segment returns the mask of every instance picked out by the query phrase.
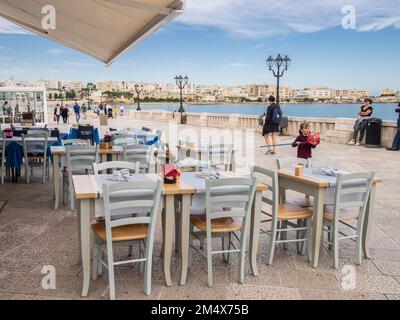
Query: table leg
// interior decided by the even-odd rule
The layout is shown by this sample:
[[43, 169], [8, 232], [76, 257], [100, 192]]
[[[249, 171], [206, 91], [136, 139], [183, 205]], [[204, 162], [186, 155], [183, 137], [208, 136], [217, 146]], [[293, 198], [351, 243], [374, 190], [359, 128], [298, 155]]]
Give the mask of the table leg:
[[81, 250], [83, 273], [83, 281], [82, 296], [85, 297], [88, 295], [90, 279], [90, 246], [91, 248], [90, 241], [90, 199], [81, 199], [78, 204], [80, 213], [80, 230]]
[[319, 188], [314, 197], [313, 221], [313, 244], [312, 261], [312, 265], [314, 268], [318, 268], [319, 256], [320, 246], [322, 231], [323, 214], [323, 210], [325, 198], [325, 190], [320, 188]]
[[250, 262], [252, 271], [254, 277], [258, 276], [257, 259], [258, 247], [259, 243], [260, 223], [261, 208], [262, 196], [262, 191], [256, 191], [255, 196], [254, 202], [252, 208], [251, 218], [250, 241]]
[[164, 251], [163, 255], [164, 259], [164, 273], [167, 286], [172, 286], [171, 275], [171, 259], [173, 246], [174, 228], [175, 221], [174, 202], [174, 195], [165, 195], [165, 207], [164, 212], [165, 216], [164, 239]]
[[362, 245], [365, 258], [369, 258], [370, 256], [369, 252], [368, 245], [369, 236], [373, 218], [374, 207], [375, 197], [375, 191], [376, 187], [373, 183], [371, 190], [366, 210], [365, 218], [363, 226]]
[[189, 255], [189, 242], [190, 236], [189, 238], [190, 228], [190, 215], [191, 195], [182, 195], [182, 207], [180, 220], [181, 222], [181, 237], [180, 241], [181, 247], [181, 276], [180, 285], [185, 285], [186, 281], [188, 265]]
[[55, 202], [54, 207], [56, 211], [59, 207], [60, 189], [59, 164], [60, 160], [59, 154], [58, 156], [57, 154], [53, 156], [53, 173], [54, 193], [54, 198]]

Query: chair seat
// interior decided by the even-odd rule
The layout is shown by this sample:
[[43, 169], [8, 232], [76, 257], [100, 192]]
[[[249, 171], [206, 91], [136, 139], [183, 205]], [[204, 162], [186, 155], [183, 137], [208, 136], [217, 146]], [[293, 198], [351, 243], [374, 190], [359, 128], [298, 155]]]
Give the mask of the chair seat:
[[[132, 225], [128, 225], [124, 226], [116, 227], [112, 229], [112, 242], [126, 241], [130, 241], [135, 240], [142, 239], [147, 237], [148, 230], [148, 226], [145, 224], [136, 224]], [[93, 231], [102, 241], [106, 241], [106, 229], [104, 221], [95, 221], [91, 226]]]
[[[307, 209], [297, 206], [294, 205], [290, 203], [286, 203], [284, 204], [279, 204], [279, 208], [278, 219], [281, 220], [302, 219], [307, 218], [313, 216], [313, 212]], [[271, 211], [270, 207], [263, 207], [262, 210], [263, 213], [268, 215], [271, 216]]]
[[287, 203], [298, 207], [305, 208], [310, 208], [314, 206], [314, 202], [312, 198], [308, 198], [305, 197], [301, 198], [300, 198], [292, 200], [288, 200]]
[[[216, 233], [223, 232], [231, 232], [240, 231], [242, 228], [242, 219], [235, 217], [229, 217], [227, 218], [221, 218], [212, 220], [211, 232]], [[201, 231], [207, 231], [206, 219], [206, 215], [195, 215], [190, 218], [191, 222], [195, 227]]]
[[[339, 214], [339, 220], [345, 221], [343, 220], [353, 220], [358, 218], [359, 214], [358, 212], [354, 212], [354, 209], [348, 208], [350, 209], [341, 209], [340, 213]], [[323, 218], [326, 220], [333, 221], [334, 219], [334, 206], [332, 205], [326, 205], [324, 208], [324, 213]]]

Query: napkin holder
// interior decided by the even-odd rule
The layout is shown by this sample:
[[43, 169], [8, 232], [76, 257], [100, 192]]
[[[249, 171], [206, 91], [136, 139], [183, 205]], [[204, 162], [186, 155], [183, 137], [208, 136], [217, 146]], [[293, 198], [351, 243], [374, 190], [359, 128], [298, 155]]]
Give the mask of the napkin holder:
[[175, 164], [163, 164], [162, 169], [162, 174], [164, 181], [165, 184], [175, 184], [177, 181], [177, 177], [181, 176], [180, 175], [180, 171], [177, 168]]

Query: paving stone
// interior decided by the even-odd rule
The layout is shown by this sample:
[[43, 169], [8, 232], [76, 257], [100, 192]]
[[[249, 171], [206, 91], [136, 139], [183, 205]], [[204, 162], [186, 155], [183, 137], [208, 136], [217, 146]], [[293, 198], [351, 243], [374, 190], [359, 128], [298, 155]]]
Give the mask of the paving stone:
[[160, 298], [162, 300], [226, 300], [228, 295], [228, 290], [227, 286], [214, 285], [212, 288], [205, 286], [198, 290], [193, 290], [193, 286], [183, 286], [163, 287]]
[[335, 277], [335, 275], [326, 273], [314, 272], [302, 272], [294, 270], [290, 272], [284, 272], [280, 273], [281, 280], [283, 286], [293, 288], [325, 289], [336, 290], [340, 289], [339, 284]]
[[[367, 292], [371, 293], [394, 294], [400, 294], [400, 283], [394, 278], [390, 276], [380, 275], [370, 275], [356, 274], [356, 278], [354, 291]], [[341, 275], [336, 275], [340, 283]]]
[[376, 266], [383, 274], [387, 275], [391, 275], [396, 276], [400, 274], [400, 262], [392, 261], [375, 261], [373, 262]]
[[299, 290], [294, 288], [281, 287], [248, 285], [231, 284], [228, 288], [228, 299], [231, 300], [237, 299], [235, 300], [301, 300], [301, 296]]
[[300, 294], [304, 300], [384, 300], [386, 299], [385, 295], [381, 294], [364, 293], [356, 292], [341, 291], [319, 290], [312, 290], [300, 289]]

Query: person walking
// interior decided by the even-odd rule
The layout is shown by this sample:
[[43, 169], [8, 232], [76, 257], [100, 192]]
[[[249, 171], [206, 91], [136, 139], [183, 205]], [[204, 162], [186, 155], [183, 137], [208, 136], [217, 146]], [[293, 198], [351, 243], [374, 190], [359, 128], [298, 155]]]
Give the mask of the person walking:
[[[265, 154], [266, 155], [270, 154], [272, 155], [276, 154], [277, 135], [280, 131], [280, 123], [282, 116], [282, 112], [279, 104], [275, 103], [275, 97], [271, 95], [268, 99], [269, 105], [267, 111], [265, 122], [263, 128], [263, 135], [265, 142], [265, 144], [269, 147]], [[272, 139], [272, 148], [270, 142]], [[270, 141], [270, 137], [272, 138]]]
[[59, 124], [61, 113], [61, 109], [59, 104], [57, 104], [54, 110], [54, 116], [57, 123], [58, 124]]
[[[372, 106], [373, 100], [370, 98], [365, 98], [364, 100], [364, 104], [360, 109], [358, 113], [359, 117], [355, 123], [352, 138], [348, 143], [350, 145], [354, 145], [359, 146], [361, 143], [363, 139], [368, 123], [368, 118], [372, 116], [373, 111], [373, 107]], [[357, 140], [358, 135], [359, 135], [359, 139]]]
[[85, 121], [87, 118], [87, 108], [85, 103], [83, 103], [81, 109], [82, 115], [82, 117]]
[[61, 106], [61, 114], [63, 121], [64, 124], [67, 124], [68, 122], [68, 118], [69, 114], [68, 105], [64, 106]]
[[77, 102], [76, 102], [73, 108], [76, 118], [76, 122], [79, 123], [80, 119], [81, 108], [78, 104]]
[[392, 147], [387, 148], [387, 150], [392, 151], [396, 151], [400, 150], [400, 104], [399, 102], [397, 109], [396, 107], [395, 112], [399, 113], [398, 119], [397, 122], [397, 131], [392, 144]]

